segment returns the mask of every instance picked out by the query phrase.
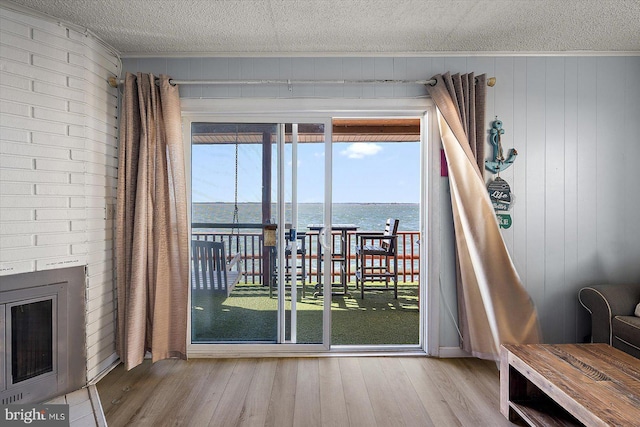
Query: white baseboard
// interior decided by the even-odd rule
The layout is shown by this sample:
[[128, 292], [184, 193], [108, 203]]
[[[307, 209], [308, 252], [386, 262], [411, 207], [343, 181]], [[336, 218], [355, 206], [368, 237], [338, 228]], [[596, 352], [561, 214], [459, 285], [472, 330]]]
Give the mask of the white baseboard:
[[88, 381], [87, 385], [93, 385], [97, 384], [100, 380], [110, 372], [117, 366], [121, 363], [120, 358], [114, 353], [111, 357], [104, 361], [103, 363], [106, 367], [103, 369], [94, 377], [89, 381]]
[[473, 357], [471, 354], [465, 351], [458, 347], [439, 347], [437, 357], [442, 358], [456, 358]]

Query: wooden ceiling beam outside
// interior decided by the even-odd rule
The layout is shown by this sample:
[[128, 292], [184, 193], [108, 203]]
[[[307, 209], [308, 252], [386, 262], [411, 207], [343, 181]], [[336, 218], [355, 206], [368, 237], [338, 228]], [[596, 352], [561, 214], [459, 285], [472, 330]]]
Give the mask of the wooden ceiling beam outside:
[[333, 135], [384, 135], [388, 134], [405, 135], [420, 135], [420, 129], [419, 124], [417, 127], [403, 126], [339, 126], [333, 125]]
[[402, 140], [412, 139], [414, 137], [419, 139], [420, 131], [420, 119], [349, 119], [333, 119], [333, 136], [352, 136], [357, 135], [364, 138], [370, 137], [373, 141], [380, 137], [384, 140], [388, 140], [392, 136], [396, 135]]
[[393, 118], [383, 119], [367, 119], [337, 118], [332, 120], [333, 126], [341, 126], [345, 127], [354, 126], [402, 126], [411, 127], [420, 125], [420, 119], [416, 118], [406, 119], [397, 119]]

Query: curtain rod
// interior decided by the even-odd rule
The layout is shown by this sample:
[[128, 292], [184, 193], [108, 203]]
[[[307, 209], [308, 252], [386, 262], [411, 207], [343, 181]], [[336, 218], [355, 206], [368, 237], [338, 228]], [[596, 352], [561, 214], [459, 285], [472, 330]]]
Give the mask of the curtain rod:
[[[302, 84], [405, 84], [428, 85], [432, 86], [436, 84], [436, 79], [426, 80], [378, 80], [374, 79], [368, 80], [276, 80], [183, 80], [169, 79], [169, 83], [173, 85], [179, 84], [182, 85], [274, 85], [281, 84], [285, 85]], [[111, 87], [118, 87], [118, 85], [124, 83], [124, 79], [119, 80], [114, 77], [109, 77], [108, 81]], [[496, 84], [496, 77], [491, 77], [487, 79], [487, 86], [492, 87]]]

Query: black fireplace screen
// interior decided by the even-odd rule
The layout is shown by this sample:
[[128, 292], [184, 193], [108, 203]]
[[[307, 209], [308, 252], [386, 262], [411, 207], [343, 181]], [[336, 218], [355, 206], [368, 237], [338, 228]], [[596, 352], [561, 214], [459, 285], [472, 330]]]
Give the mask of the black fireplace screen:
[[11, 309], [11, 361], [12, 375], [14, 384], [45, 373], [53, 371], [53, 301], [49, 299], [41, 301], [14, 306]]

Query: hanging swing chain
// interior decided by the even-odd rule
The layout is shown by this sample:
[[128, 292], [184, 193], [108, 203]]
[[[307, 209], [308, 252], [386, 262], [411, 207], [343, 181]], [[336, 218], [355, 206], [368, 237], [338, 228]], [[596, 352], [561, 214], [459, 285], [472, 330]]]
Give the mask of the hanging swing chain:
[[235, 185], [234, 204], [233, 219], [233, 223], [236, 227], [231, 231], [236, 230], [237, 234], [239, 234], [239, 230], [237, 224], [239, 223], [238, 212], [238, 146], [237, 135], [236, 133], [235, 156]]

